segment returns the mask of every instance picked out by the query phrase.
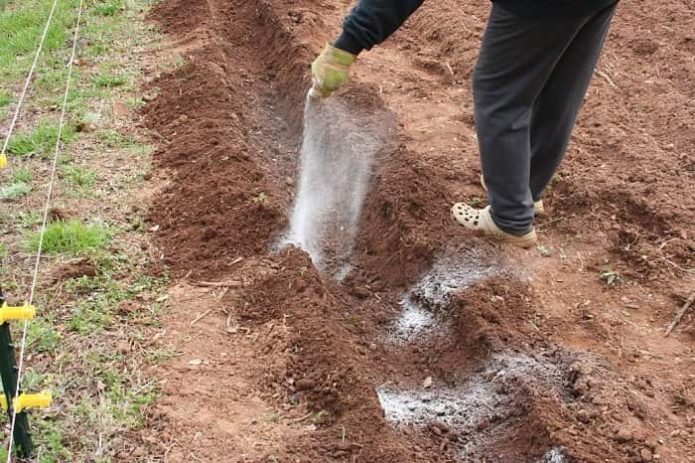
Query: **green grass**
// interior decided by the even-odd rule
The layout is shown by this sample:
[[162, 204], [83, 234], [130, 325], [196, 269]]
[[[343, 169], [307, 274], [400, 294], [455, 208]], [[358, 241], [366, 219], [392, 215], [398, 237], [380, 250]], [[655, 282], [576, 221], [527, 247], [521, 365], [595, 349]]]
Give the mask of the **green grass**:
[[123, 6], [123, 1], [112, 1], [110, 2], [103, 2], [97, 3], [94, 7], [94, 11], [96, 15], [104, 16], [106, 17], [113, 16], [122, 10]]
[[[78, 254], [83, 252], [102, 248], [109, 243], [112, 237], [112, 231], [107, 227], [100, 224], [86, 225], [82, 222], [78, 220], [70, 220], [68, 221], [58, 221], [50, 223], [47, 227], [45, 232], [43, 244], [43, 252], [47, 254], [65, 253], [70, 254]], [[35, 252], [39, 249], [40, 232], [35, 232], [30, 235], [26, 246], [28, 251]]]
[[40, 74], [36, 80], [36, 87], [43, 91], [62, 95], [64, 92], [68, 71], [67, 66], [58, 66], [58, 63], [49, 63], [50, 67]]
[[[71, 314], [67, 329], [84, 335], [100, 332], [108, 328], [118, 316], [125, 316], [119, 313], [119, 306], [121, 302], [134, 300], [144, 295], [156, 292], [165, 280], [141, 275], [133, 281], [126, 285], [119, 281], [113, 279], [113, 274], [127, 266], [128, 262], [118, 262], [117, 257], [111, 256], [107, 258], [112, 262], [100, 266], [100, 275], [93, 277], [83, 277], [66, 282], [65, 288], [69, 293], [79, 296], [78, 301], [71, 309]], [[151, 315], [155, 313], [137, 309], [132, 315], [124, 314], [128, 317], [140, 317], [147, 314]], [[132, 307], [137, 308], [138, 303]]]
[[53, 352], [60, 346], [60, 342], [62, 338], [61, 334], [56, 330], [52, 321], [45, 318], [45, 314], [41, 314], [41, 316], [36, 318], [28, 325], [27, 340], [28, 345], [37, 352]]
[[[8, 146], [8, 152], [18, 156], [26, 156], [38, 154], [45, 154], [54, 148], [58, 137], [58, 124], [45, 119], [41, 119], [33, 130], [20, 132], [13, 135]], [[62, 143], [71, 143], [75, 138], [76, 134], [74, 128], [67, 123], [63, 128], [61, 139]]]
[[[52, 0], [28, 0], [17, 3], [17, 7], [0, 12], [0, 81], [4, 77], [17, 81], [28, 72], [35, 51], [37, 47], [50, 10], [52, 5]], [[75, 7], [79, 4], [79, 0], [67, 0], [59, 2], [46, 38], [43, 49], [46, 56], [50, 56], [54, 52], [63, 48], [73, 30], [75, 15]]]
[[62, 176], [70, 183], [81, 188], [92, 188], [96, 183], [98, 176], [96, 172], [88, 168], [80, 166], [71, 166], [69, 165], [62, 168]]
[[0, 108], [2, 108], [9, 105], [12, 101], [12, 96], [7, 90], [1, 89], [0, 89]]
[[[80, 147], [60, 150], [59, 167], [61, 181], [54, 200], [62, 207], [79, 212], [79, 220], [50, 222], [45, 237], [45, 253], [62, 255], [58, 259], [46, 257], [47, 270], [65, 255], [86, 255], [98, 266], [97, 276], [68, 279], [38, 291], [36, 305], [46, 309], [29, 324], [27, 353], [33, 358], [23, 386], [31, 393], [47, 388], [54, 392], [56, 406], [31, 414], [31, 431], [41, 455], [39, 463], [90, 461], [101, 463], [114, 460], [124, 435], [144, 425], [145, 411], [156, 395], [156, 381], [144, 374], [132, 375], [131, 371], [144, 371], [147, 361], [165, 360], [175, 353], [136, 348], [131, 352], [121, 352], [118, 344], [144, 345], [150, 333], [144, 327], [157, 327], [162, 303], [158, 301], [168, 280], [145, 276], [150, 257], [131, 241], [139, 242], [138, 232], [131, 229], [114, 238], [116, 229], [86, 219], [97, 213], [93, 204], [73, 192], [91, 192], [100, 179], [112, 174], [101, 164], [102, 154], [83, 156]], [[134, 178], [147, 170], [148, 161], [141, 156], [152, 149], [138, 142], [127, 127], [111, 126], [110, 101], [125, 101], [129, 106], [138, 107], [145, 103], [132, 91], [140, 66], [131, 66], [133, 50], [146, 45], [153, 37], [139, 19], [152, 0], [94, 0], [86, 1], [78, 52], [81, 64], [73, 69], [73, 83], [67, 106], [70, 124], [65, 130], [64, 145], [81, 136], [87, 145], [115, 151], [131, 160], [132, 172], [118, 173], [115, 180]], [[52, 155], [57, 135], [56, 112], [62, 101], [76, 9], [79, 0], [61, 0], [36, 71], [31, 97], [26, 102], [26, 114], [49, 115], [43, 119], [22, 118], [9, 148], [15, 159], [0, 188], [20, 183], [37, 188], [45, 173], [35, 169], [45, 161], [21, 161], [20, 157]], [[15, 0], [3, 12], [0, 4], [0, 115], [8, 113], [26, 76], [53, 0]], [[5, 256], [22, 256], [20, 246], [33, 253], [38, 245], [37, 227], [42, 219], [40, 208], [21, 207], [25, 202], [0, 204], [0, 252], [3, 289], [20, 293], [26, 289], [22, 278], [15, 278], [23, 262], [7, 266]], [[131, 226], [116, 215], [113, 219], [119, 229]], [[87, 122], [90, 114], [96, 115], [84, 131], [78, 123]], [[120, 181], [124, 189], [134, 187], [129, 182]], [[132, 305], [132, 312], [121, 310]], [[0, 449], [0, 460], [7, 459]]]
[[16, 219], [15, 221], [21, 228], [25, 229], [30, 228], [35, 226], [41, 222], [42, 218], [41, 212], [37, 210], [30, 210], [28, 211], [21, 211], [16, 215]]
[[31, 187], [27, 184], [23, 182], [15, 182], [7, 186], [0, 188], [0, 199], [7, 200], [14, 200], [18, 199], [27, 195], [31, 192]]
[[25, 183], [30, 183], [33, 179], [33, 174], [30, 168], [26, 167], [17, 167], [12, 170], [12, 183], [20, 182]]
[[104, 141], [109, 147], [120, 148], [126, 148], [134, 146], [138, 143], [132, 135], [125, 135], [115, 130], [111, 129], [105, 129], [100, 131], [99, 131], [98, 135], [100, 139]]
[[99, 87], [106, 88], [110, 88], [117, 87], [125, 85], [128, 81], [127, 77], [123, 75], [111, 74], [104, 73], [97, 75], [94, 79], [94, 83]]

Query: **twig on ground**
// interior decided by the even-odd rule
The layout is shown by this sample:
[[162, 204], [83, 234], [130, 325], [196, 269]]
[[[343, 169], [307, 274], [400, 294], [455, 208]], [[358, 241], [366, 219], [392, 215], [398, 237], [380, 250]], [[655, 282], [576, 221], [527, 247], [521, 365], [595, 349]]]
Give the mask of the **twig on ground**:
[[599, 70], [596, 70], [596, 74], [605, 79], [608, 83], [608, 84], [614, 88], [618, 89], [619, 88], [612, 80], [608, 75], [608, 74], [603, 71]]
[[298, 423], [310, 418], [313, 416], [313, 413], [310, 412], [310, 413], [295, 419], [289, 420], [289, 423]]
[[693, 293], [682, 307], [678, 312], [673, 320], [666, 330], [665, 336], [668, 337], [676, 326], [681, 320], [685, 314], [692, 305], [695, 300], [695, 293]]
[[197, 317], [192, 321], [190, 325], [192, 326], [205, 317], [212, 312], [213, 309], [210, 309], [205, 312]]
[[217, 296], [217, 300], [220, 301], [221, 301], [229, 290], [229, 287], [224, 287], [219, 296]]
[[662, 256], [655, 259], [656, 260], [664, 261], [664, 262], [681, 271], [681, 272], [688, 273], [694, 273], [695, 269], [691, 268], [685, 268], [677, 264], [671, 260], [667, 258]]
[[566, 217], [562, 216], [564, 217], [559, 217], [555, 219], [548, 221], [538, 225], [536, 228], [539, 229], [558, 222], [565, 220]]

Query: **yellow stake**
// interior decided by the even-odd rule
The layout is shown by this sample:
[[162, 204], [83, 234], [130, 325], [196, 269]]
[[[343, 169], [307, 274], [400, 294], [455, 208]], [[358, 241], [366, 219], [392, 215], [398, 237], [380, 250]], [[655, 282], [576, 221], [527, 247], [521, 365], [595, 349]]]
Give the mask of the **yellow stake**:
[[10, 320], [22, 320], [33, 319], [36, 313], [36, 307], [27, 303], [22, 306], [14, 307], [9, 306], [5, 303], [0, 309], [0, 325]]
[[4, 154], [0, 154], [0, 169], [5, 168], [7, 165], [7, 158], [6, 154], [2, 153]]
[[[37, 394], [21, 394], [17, 399], [14, 406], [16, 413], [20, 413], [26, 409], [31, 408], [48, 408], [52, 403], [52, 393], [45, 391]], [[0, 407], [5, 411], [7, 411], [7, 401], [4, 393], [0, 398]]]

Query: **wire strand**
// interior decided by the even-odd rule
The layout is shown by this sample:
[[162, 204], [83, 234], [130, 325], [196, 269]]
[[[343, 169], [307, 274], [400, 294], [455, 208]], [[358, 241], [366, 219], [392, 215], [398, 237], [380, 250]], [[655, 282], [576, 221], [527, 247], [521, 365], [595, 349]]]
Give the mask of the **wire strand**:
[[[83, 0], [80, 0], [77, 16], [70, 60], [68, 64], [68, 72], [59, 123], [50, 176], [49, 184], [47, 190], [40, 235], [33, 276], [28, 303], [33, 304], [34, 297], [37, 284], [44, 238], [56, 174], [58, 157], [65, 120], [67, 104], [71, 84], [73, 68], [76, 52], [83, 6]], [[28, 326], [29, 321], [25, 319], [22, 334], [17, 375], [17, 383], [13, 403], [16, 403], [21, 389], [21, 383]], [[14, 440], [14, 431], [16, 424], [17, 411], [13, 406], [10, 433], [7, 463], [11, 463], [12, 459], [12, 451]]]
[[18, 119], [22, 105], [26, 96], [33, 75], [46, 38], [57, 6], [58, 0], [54, 0], [37, 49], [34, 58], [32, 65], [26, 79], [16, 108], [15, 109], [7, 134], [3, 143], [2, 149], [0, 152], [0, 156], [5, 154], [9, 145], [9, 141]]

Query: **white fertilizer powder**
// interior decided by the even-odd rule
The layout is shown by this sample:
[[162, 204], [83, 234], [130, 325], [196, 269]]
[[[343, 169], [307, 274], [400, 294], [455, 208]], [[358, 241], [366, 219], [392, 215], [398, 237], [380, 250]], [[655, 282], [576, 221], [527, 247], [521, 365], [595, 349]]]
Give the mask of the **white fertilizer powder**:
[[383, 145], [383, 139], [378, 135], [376, 127], [383, 126], [383, 120], [372, 114], [357, 114], [336, 98], [324, 99], [307, 97], [305, 106], [303, 140], [299, 165], [299, 185], [290, 222], [290, 231], [283, 244], [294, 244], [306, 251], [319, 270], [326, 271], [341, 280], [349, 271], [349, 260], [358, 226], [363, 201], [368, 187], [373, 159]]
[[501, 273], [500, 263], [488, 257], [483, 257], [472, 251], [466, 250], [456, 252], [452, 251], [437, 261], [429, 272], [420, 279], [403, 297], [400, 303], [402, 311], [389, 330], [389, 338], [397, 343], [406, 343], [415, 341], [420, 337], [444, 331], [447, 327], [446, 307], [451, 297], [456, 293], [486, 278]]
[[392, 334], [394, 338], [401, 342], [410, 342], [436, 329], [438, 323], [433, 313], [412, 300], [410, 297], [406, 296], [401, 302], [402, 311], [400, 315], [393, 325], [392, 330]]
[[557, 448], [553, 448], [546, 453], [542, 459], [537, 462], [539, 463], [565, 463], [566, 459], [561, 449]]
[[[478, 437], [478, 427], [481, 422], [490, 423], [492, 416], [505, 416], [515, 405], [508, 389], [520, 388], [523, 384], [536, 386], [550, 394], [558, 393], [562, 386], [564, 367], [541, 356], [511, 353], [495, 355], [483, 372], [474, 375], [465, 383], [456, 387], [408, 388], [385, 386], [377, 389], [377, 395], [387, 420], [396, 427], [409, 426], [424, 428], [430, 424], [438, 422], [446, 424], [456, 431], [468, 437], [461, 449], [464, 453], [473, 450], [483, 437]], [[565, 459], [560, 448], [552, 448], [537, 463], [564, 463]]]

